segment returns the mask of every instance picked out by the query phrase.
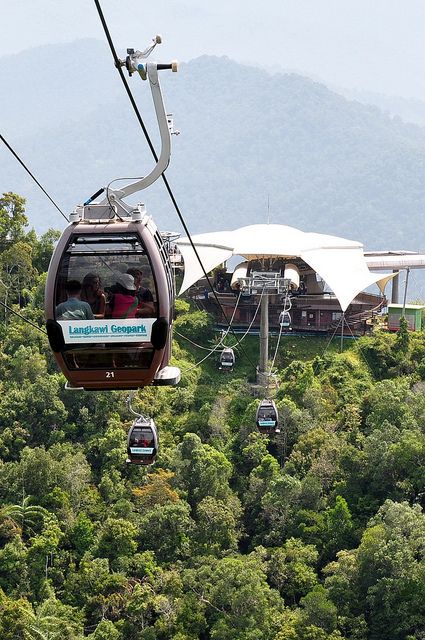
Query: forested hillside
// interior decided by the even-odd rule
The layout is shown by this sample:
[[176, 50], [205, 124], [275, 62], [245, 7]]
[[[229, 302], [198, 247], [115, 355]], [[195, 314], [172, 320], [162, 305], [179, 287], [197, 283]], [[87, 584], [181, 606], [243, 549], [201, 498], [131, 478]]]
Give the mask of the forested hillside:
[[[306, 230], [340, 235], [362, 241], [368, 249], [424, 249], [421, 233], [424, 206], [425, 159], [425, 133], [422, 128], [393, 119], [373, 107], [350, 101], [318, 83], [296, 74], [270, 74], [261, 69], [242, 65], [230, 60], [205, 56], [181, 65], [178, 75], [162, 73], [165, 101], [181, 134], [173, 138], [173, 157], [167, 175], [191, 231], [203, 231], [235, 227], [267, 220], [269, 198], [271, 222], [287, 224]], [[2, 132], [66, 213], [115, 177], [144, 175], [152, 166], [152, 158], [105, 45], [88, 39], [67, 45], [44, 47], [0, 60], [0, 76], [8, 90]], [[50, 205], [4, 148], [0, 163], [1, 189], [24, 193], [29, 197], [28, 216], [38, 230], [48, 229]], [[162, 184], [158, 183], [144, 197], [148, 208], [162, 229], [181, 229]], [[133, 77], [130, 84], [152, 135], [156, 139], [148, 85]]]
[[[64, 378], [57, 370], [43, 330], [43, 285], [56, 233], [50, 231], [41, 237], [27, 231], [23, 199], [7, 193], [0, 200], [0, 291], [2, 304], [0, 330], [0, 633], [2, 640], [416, 640], [425, 635], [425, 517], [420, 506], [425, 494], [425, 334], [401, 331], [395, 336], [378, 330], [371, 336], [348, 342], [341, 354], [321, 340], [286, 338], [279, 351], [277, 401], [282, 433], [274, 442], [256, 432], [255, 413], [258, 402], [252, 394], [257, 338], [238, 347], [235, 373], [222, 375], [211, 360], [194, 367], [204, 354], [184, 338], [174, 341], [174, 360], [182, 370], [182, 381], [177, 388], [147, 388], [137, 393], [134, 408], [154, 417], [160, 433], [160, 454], [151, 469], [125, 465], [127, 432], [132, 420], [122, 392], [86, 393], [64, 391]], [[176, 323], [178, 333], [203, 346], [215, 343], [210, 318], [179, 300]]]

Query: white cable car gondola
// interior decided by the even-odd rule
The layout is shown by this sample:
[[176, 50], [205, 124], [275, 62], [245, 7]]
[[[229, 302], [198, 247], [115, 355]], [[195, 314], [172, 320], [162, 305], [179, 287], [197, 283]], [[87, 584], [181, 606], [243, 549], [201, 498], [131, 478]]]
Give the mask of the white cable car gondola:
[[[134, 389], [154, 383], [160, 385], [177, 384], [180, 378], [180, 369], [168, 365], [171, 352], [171, 329], [174, 305], [174, 284], [167, 247], [151, 218], [146, 213], [144, 205], [130, 206], [123, 199], [151, 185], [168, 167], [171, 149], [169, 119], [165, 110], [158, 78], [158, 70], [165, 69], [177, 70], [176, 63], [166, 65], [154, 63], [141, 64], [140, 59], [148, 56], [153, 46], [142, 52], [129, 50], [125, 65], [130, 73], [137, 71], [143, 79], [149, 78], [161, 139], [161, 152], [155, 167], [147, 176], [116, 190], [106, 187], [106, 197], [98, 203], [93, 202], [105, 189], [100, 190], [70, 216], [70, 226], [64, 231], [51, 260], [46, 285], [46, 324], [49, 341], [59, 366], [69, 382], [69, 387], [95, 390]], [[90, 282], [96, 282], [95, 294], [92, 288], [88, 299], [81, 294], [81, 285], [89, 277]], [[96, 297], [103, 296], [103, 303], [98, 306]]]
[[291, 331], [292, 325], [291, 315], [290, 315], [289, 311], [281, 311], [279, 317], [279, 324], [282, 331]]
[[128, 457], [126, 461], [128, 464], [149, 465], [154, 463], [158, 450], [158, 438], [155, 424], [152, 418], [140, 416], [133, 423], [128, 435], [127, 449]]
[[256, 424], [260, 433], [267, 435], [272, 435], [279, 432], [278, 423], [278, 412], [274, 401], [266, 398], [261, 401], [257, 409], [256, 418]]
[[233, 349], [229, 347], [223, 349], [220, 355], [219, 362], [219, 370], [223, 370], [231, 372], [235, 364], [235, 355]]

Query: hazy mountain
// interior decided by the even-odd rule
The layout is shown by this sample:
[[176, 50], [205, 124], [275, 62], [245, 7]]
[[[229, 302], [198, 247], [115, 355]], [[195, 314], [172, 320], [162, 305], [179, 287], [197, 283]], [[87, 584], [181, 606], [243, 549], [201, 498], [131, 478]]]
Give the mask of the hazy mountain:
[[356, 100], [364, 104], [373, 105], [377, 106], [383, 112], [391, 116], [399, 116], [404, 122], [408, 122], [416, 124], [420, 126], [425, 126], [425, 102], [421, 100], [412, 98], [405, 98], [397, 96], [392, 96], [364, 91], [355, 89], [339, 88], [336, 91], [350, 100]]
[[[302, 229], [345, 236], [363, 241], [367, 248], [398, 248], [425, 249], [421, 223], [425, 206], [425, 131], [382, 113], [378, 108], [350, 101], [321, 85], [297, 74], [270, 74], [258, 68], [241, 65], [226, 58], [201, 57], [181, 66], [178, 74], [162, 73], [165, 102], [182, 134], [174, 138], [173, 156], [167, 176], [191, 231], [198, 232], [267, 221], [267, 203], [270, 199], [270, 221], [292, 225]], [[83, 40], [70, 45], [44, 47], [0, 60], [0, 78], [8, 90], [2, 132], [48, 191], [67, 212], [102, 185], [116, 177], [144, 175], [152, 165], [152, 158], [106, 47], [97, 41]], [[5, 149], [0, 158], [1, 191], [12, 190], [28, 197], [28, 212], [35, 227], [62, 226], [62, 220]], [[144, 201], [162, 228], [179, 229], [177, 217], [161, 181], [137, 198]], [[148, 86], [135, 77], [129, 81], [150, 131], [155, 131]]]

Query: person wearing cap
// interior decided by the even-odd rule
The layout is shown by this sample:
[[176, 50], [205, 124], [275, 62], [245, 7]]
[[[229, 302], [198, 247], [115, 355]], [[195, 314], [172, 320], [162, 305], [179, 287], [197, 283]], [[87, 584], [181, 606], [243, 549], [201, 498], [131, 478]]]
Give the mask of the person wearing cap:
[[136, 296], [136, 288], [133, 275], [125, 273], [119, 275], [113, 288], [113, 293], [108, 302], [108, 311], [107, 316], [114, 319], [118, 319], [135, 318], [139, 302]]
[[137, 317], [150, 317], [155, 316], [155, 306], [153, 296], [151, 292], [148, 288], [142, 286], [143, 273], [141, 269], [135, 268], [129, 268], [126, 273], [133, 276], [136, 288], [136, 296], [139, 302], [139, 306], [137, 312]]

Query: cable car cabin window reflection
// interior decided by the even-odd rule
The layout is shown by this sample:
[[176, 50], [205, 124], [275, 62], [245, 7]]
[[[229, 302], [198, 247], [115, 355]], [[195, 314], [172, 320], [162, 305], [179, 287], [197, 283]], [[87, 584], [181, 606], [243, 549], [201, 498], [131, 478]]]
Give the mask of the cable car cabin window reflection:
[[129, 443], [130, 451], [132, 447], [142, 448], [149, 448], [153, 449], [155, 445], [153, 434], [151, 428], [139, 428], [135, 427], [137, 428], [133, 428], [130, 437]]
[[234, 358], [232, 353], [224, 353], [221, 358], [223, 362], [225, 362], [232, 363]]
[[151, 266], [140, 238], [136, 233], [104, 235], [76, 235], [72, 237], [60, 263], [55, 286], [55, 321], [77, 321], [77, 327], [83, 322], [89, 322], [92, 328], [88, 327], [89, 337], [83, 335], [80, 343], [66, 345], [63, 354], [68, 369], [103, 369], [134, 368], [149, 369], [155, 351], [148, 342], [125, 341], [125, 333], [117, 335], [117, 339], [102, 343], [102, 327], [108, 319], [119, 319], [123, 321], [140, 318], [157, 318], [157, 292]]

